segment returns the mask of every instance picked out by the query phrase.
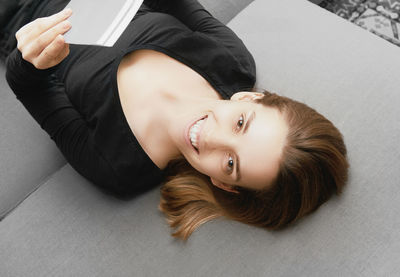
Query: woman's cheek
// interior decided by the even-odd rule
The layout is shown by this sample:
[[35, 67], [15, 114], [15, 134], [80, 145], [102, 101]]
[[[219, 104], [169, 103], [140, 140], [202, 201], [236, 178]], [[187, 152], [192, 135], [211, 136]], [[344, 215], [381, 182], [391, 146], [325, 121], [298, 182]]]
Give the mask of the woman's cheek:
[[206, 175], [211, 177], [220, 179], [221, 177], [221, 166], [219, 163], [222, 161], [219, 159], [214, 155], [211, 155], [201, 160], [201, 169], [198, 169], [200, 172]]

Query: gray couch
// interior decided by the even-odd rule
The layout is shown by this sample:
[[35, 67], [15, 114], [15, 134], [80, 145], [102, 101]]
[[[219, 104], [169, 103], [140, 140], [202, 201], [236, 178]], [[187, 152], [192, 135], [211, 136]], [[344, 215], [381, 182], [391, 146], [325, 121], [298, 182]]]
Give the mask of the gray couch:
[[376, 36], [305, 0], [201, 1], [217, 17], [229, 25], [242, 39], [254, 56], [257, 64], [257, 85], [304, 102], [320, 111], [336, 124], [345, 136], [351, 167], [349, 183], [340, 197], [334, 197], [309, 216], [283, 231], [273, 232], [222, 219], [208, 223], [198, 229], [186, 243], [173, 239], [163, 216], [158, 210], [159, 190], [155, 189], [128, 201], [118, 200], [102, 193], [71, 168], [50, 139], [30, 117], [9, 89], [4, 79], [4, 66], [0, 67], [1, 107], [0, 158], [0, 276], [338, 276], [396, 276], [400, 270], [400, 142], [400, 49]]

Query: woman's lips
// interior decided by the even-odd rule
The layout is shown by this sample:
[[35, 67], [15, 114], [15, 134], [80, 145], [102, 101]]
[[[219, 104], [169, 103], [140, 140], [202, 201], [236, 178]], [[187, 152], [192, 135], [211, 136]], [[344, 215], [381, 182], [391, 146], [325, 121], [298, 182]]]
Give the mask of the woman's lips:
[[[206, 115], [199, 118], [192, 122], [187, 127], [185, 131], [185, 139], [189, 147], [191, 147], [198, 155], [199, 153], [199, 152], [192, 144], [190, 138], [190, 129], [200, 120], [207, 118], [207, 115]], [[202, 126], [200, 130], [198, 132], [198, 140], [197, 145], [199, 145], [200, 139], [201, 130], [203, 126]]]

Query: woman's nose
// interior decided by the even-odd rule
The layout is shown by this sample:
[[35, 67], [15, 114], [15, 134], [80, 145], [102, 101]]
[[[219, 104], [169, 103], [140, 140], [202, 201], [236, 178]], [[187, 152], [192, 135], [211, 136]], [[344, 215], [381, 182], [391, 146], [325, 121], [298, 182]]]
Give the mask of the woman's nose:
[[214, 128], [207, 133], [204, 139], [204, 145], [207, 150], [213, 150], [218, 149], [229, 148], [233, 146], [235, 142], [234, 143], [234, 138], [233, 136], [229, 131], [217, 126], [214, 126], [217, 128]]

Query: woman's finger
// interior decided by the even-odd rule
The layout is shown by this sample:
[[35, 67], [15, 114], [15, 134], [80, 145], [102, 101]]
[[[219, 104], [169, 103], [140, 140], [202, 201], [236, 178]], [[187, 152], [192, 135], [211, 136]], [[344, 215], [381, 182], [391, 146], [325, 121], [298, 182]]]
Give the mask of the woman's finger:
[[65, 42], [63, 50], [60, 53], [58, 57], [56, 57], [55, 62], [54, 66], [55, 65], [56, 65], [63, 61], [69, 54], [70, 53], [69, 44], [66, 44]]
[[34, 40], [30, 46], [30, 50], [29, 50], [32, 56], [37, 56], [48, 46], [55, 40], [57, 36], [65, 34], [71, 27], [71, 24], [67, 21], [66, 20], [57, 24], [57, 25], [43, 33], [35, 40]]
[[19, 45], [18, 48], [21, 52], [24, 59], [33, 63], [36, 58], [40, 55], [42, 51], [54, 41], [58, 35], [63, 34], [70, 29], [71, 25], [68, 21], [63, 21], [58, 24], [52, 28], [43, 33], [37, 38], [32, 41], [26, 45]]
[[62, 35], [58, 35], [33, 61], [33, 64], [36, 68], [41, 69], [46, 69], [56, 65], [62, 61], [69, 53], [69, 44], [66, 44], [63, 36]]
[[17, 31], [16, 36], [19, 44], [24, 44], [28, 43], [33, 40], [41, 34], [45, 32], [54, 26], [58, 24], [66, 19], [71, 16], [73, 10], [69, 9], [64, 9], [64, 10], [48, 17], [39, 18], [31, 22], [24, 26], [19, 30]]

